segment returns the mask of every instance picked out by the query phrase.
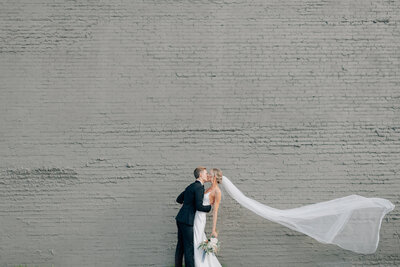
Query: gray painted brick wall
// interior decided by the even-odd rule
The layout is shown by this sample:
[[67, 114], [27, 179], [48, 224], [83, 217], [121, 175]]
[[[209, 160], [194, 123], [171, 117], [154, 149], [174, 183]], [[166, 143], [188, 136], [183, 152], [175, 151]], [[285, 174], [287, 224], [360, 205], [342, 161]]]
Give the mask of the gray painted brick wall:
[[341, 0], [243, 1], [52, 1], [1, 1], [0, 11], [0, 265], [81, 266], [172, 266], [176, 241], [175, 216], [179, 208], [174, 199], [193, 180], [192, 171], [197, 166], [218, 167], [247, 195], [275, 208], [290, 208], [353, 194], [390, 199], [397, 207], [383, 220], [378, 251], [372, 255], [358, 255], [331, 245], [323, 245], [306, 236], [264, 219], [241, 207], [225, 193], [223, 197], [218, 226], [222, 248], [219, 259], [226, 266], [394, 266], [400, 264], [399, 200], [400, 194], [400, 26], [400, 2], [388, 0], [368, 1]]

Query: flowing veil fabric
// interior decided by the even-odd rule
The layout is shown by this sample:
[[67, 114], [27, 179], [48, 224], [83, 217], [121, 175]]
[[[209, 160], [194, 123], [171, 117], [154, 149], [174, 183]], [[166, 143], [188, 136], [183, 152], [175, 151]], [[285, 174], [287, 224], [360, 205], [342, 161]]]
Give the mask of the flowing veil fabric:
[[383, 217], [389, 212], [394, 209], [394, 205], [388, 200], [380, 198], [367, 198], [357, 195], [352, 195], [327, 201], [291, 209], [280, 210], [265, 205], [245, 196], [227, 177], [223, 176], [222, 183], [223, 188], [228, 192], [231, 197], [244, 207], [269, 220], [283, 225], [289, 228], [305, 234], [324, 244], [335, 244], [344, 249], [350, 250], [357, 253], [367, 254], [374, 253], [377, 248], [379, 240], [379, 233]]

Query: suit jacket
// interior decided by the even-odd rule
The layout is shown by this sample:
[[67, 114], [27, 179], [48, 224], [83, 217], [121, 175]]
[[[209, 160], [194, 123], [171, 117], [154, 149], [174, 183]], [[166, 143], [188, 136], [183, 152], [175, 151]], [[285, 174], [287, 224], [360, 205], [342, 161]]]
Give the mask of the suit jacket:
[[176, 201], [181, 204], [183, 203], [183, 205], [175, 218], [177, 222], [186, 223], [184, 224], [193, 225], [196, 210], [205, 212], [209, 212], [211, 209], [211, 205], [203, 206], [204, 188], [200, 181], [196, 181], [188, 186], [177, 198]]

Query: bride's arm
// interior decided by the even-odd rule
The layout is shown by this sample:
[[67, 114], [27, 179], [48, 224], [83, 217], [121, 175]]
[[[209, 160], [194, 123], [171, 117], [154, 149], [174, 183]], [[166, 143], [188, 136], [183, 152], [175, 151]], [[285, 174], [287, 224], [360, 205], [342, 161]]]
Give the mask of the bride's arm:
[[216, 227], [218, 214], [218, 210], [221, 199], [221, 192], [218, 190], [216, 190], [214, 203], [213, 210], [213, 219], [212, 234], [210, 235], [217, 237]]

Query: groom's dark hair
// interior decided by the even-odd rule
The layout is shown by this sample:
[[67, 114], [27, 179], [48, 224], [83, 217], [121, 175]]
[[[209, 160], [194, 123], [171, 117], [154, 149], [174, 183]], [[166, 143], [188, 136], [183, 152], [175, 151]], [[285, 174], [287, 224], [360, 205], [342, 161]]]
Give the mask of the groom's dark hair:
[[194, 171], [194, 175], [196, 179], [199, 178], [200, 172], [204, 170], [206, 170], [206, 168], [201, 166], [197, 167]]

